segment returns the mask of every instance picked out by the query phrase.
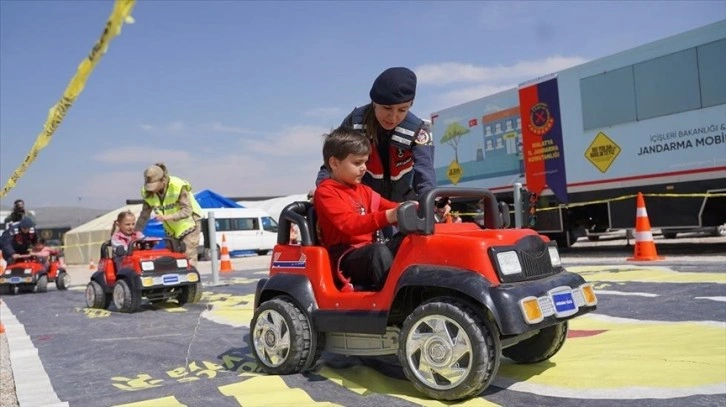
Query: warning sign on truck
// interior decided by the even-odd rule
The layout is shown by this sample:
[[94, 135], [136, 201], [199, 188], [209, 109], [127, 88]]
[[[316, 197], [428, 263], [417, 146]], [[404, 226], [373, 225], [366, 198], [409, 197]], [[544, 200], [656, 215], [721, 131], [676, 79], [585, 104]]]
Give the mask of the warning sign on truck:
[[585, 153], [585, 157], [597, 168], [604, 174], [609, 168], [621, 151], [621, 148], [604, 133], [599, 131]]

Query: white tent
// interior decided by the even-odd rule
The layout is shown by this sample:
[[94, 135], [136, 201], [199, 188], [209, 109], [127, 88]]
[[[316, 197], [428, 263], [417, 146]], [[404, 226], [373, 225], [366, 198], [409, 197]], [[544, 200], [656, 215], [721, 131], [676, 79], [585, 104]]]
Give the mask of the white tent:
[[265, 210], [275, 221], [279, 221], [280, 214], [284, 207], [293, 202], [300, 201], [307, 201], [307, 193], [303, 194], [297, 194], [260, 201], [237, 201], [237, 203], [245, 207], [252, 208], [257, 208]]
[[66, 264], [88, 264], [92, 259], [95, 263], [99, 261], [100, 248], [102, 243], [110, 239], [111, 231], [113, 224], [119, 213], [127, 210], [132, 212], [138, 217], [141, 211], [142, 204], [136, 204], [132, 205], [127, 205], [109, 212], [71, 230], [67, 232], [64, 237], [64, 252]]

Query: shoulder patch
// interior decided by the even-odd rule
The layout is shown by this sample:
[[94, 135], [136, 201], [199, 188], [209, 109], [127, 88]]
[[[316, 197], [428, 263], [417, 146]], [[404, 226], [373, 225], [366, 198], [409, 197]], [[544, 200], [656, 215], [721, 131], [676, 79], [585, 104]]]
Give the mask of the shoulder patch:
[[415, 138], [415, 143], [421, 145], [431, 145], [432, 143], [432, 138], [431, 134], [427, 129], [423, 128], [421, 129], [420, 129]]

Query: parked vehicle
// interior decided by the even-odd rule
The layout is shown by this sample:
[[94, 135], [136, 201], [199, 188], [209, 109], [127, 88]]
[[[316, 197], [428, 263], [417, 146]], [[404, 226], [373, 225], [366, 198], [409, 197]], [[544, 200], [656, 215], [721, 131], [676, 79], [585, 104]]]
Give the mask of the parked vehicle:
[[[434, 188], [422, 198], [418, 209], [414, 202], [405, 203], [398, 210], [398, 226], [405, 235], [382, 290], [350, 286], [331, 267], [327, 250], [317, 244], [314, 210], [309, 202], [294, 202], [283, 210], [269, 275], [257, 283], [250, 338], [253, 355], [265, 373], [282, 375], [297, 373], [311, 368], [323, 351], [358, 356], [397, 355], [406, 376], [420, 392], [434, 399], [457, 400], [473, 397], [482, 392], [496, 376], [502, 356], [524, 364], [543, 362], [554, 356], [565, 344], [569, 320], [596, 309], [597, 300], [593, 287], [579, 275], [566, 271], [561, 263], [555, 243], [529, 229], [505, 229], [509, 216], [507, 207], [499, 205], [492, 193], [481, 188]], [[434, 200], [436, 196], [455, 196], [484, 200], [486, 230], [473, 223], [435, 223]], [[301, 234], [301, 244], [289, 244], [290, 223], [298, 224]]]
[[203, 231], [198, 250], [200, 260], [210, 260], [210, 251], [204, 239], [208, 236], [208, 213], [214, 210], [215, 220], [217, 249], [221, 244], [223, 235], [225, 236], [227, 245], [230, 252], [239, 251], [255, 252], [260, 255], [266, 255], [274, 246], [277, 238], [278, 226], [276, 221], [264, 210], [257, 208], [220, 208], [216, 209], [203, 209], [204, 216], [203, 223]]
[[[562, 249], [584, 235], [593, 238], [604, 232], [634, 228], [637, 192], [644, 193], [651, 227], [670, 231], [697, 228], [712, 228], [721, 232], [726, 221], [726, 126], [726, 77], [723, 73], [723, 57], [726, 53], [726, 19], [707, 26], [557, 72], [550, 76], [525, 83], [519, 87], [443, 110], [432, 115], [433, 131], [436, 148], [435, 163], [438, 184], [491, 189], [499, 199], [513, 204], [513, 184], [520, 183], [538, 196], [523, 207], [536, 206], [536, 214], [525, 213], [526, 222], [556, 240]], [[455, 202], [455, 210], [468, 212], [467, 202]]]

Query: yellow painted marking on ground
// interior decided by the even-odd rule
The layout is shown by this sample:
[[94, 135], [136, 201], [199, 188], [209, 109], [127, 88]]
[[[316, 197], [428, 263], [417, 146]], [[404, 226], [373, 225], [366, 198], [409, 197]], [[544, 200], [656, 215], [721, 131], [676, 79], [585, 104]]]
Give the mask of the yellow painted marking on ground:
[[597, 282], [601, 281], [614, 282], [626, 281], [631, 282], [681, 283], [707, 283], [726, 284], [726, 273], [694, 272], [678, 272], [665, 267], [624, 265], [626, 266], [586, 266], [568, 267], [569, 271], [575, 272], [581, 275], [589, 282]]
[[84, 313], [86, 317], [91, 318], [98, 318], [109, 317], [111, 314], [111, 312], [107, 310], [103, 309], [87, 308], [75, 308], [75, 311]]
[[336, 407], [341, 405], [329, 402], [319, 402], [314, 400], [302, 389], [288, 387], [281, 377], [277, 376], [256, 376], [241, 382], [218, 387], [219, 391], [224, 395], [230, 397], [234, 397], [240, 406], [249, 407], [288, 406], [302, 407], [307, 406], [311, 406]]
[[146, 400], [138, 402], [131, 403], [119, 405], [115, 405], [112, 407], [158, 407], [162, 406], [167, 407], [189, 407], [185, 404], [180, 403], [174, 396], [170, 396], [166, 397]]
[[584, 389], [603, 389], [643, 387], [658, 388], [687, 388], [718, 384], [726, 385], [726, 329], [722, 326], [695, 322], [621, 321], [608, 321], [587, 315], [570, 321], [570, 330], [608, 330], [594, 336], [573, 338], [568, 338], [562, 349], [549, 361], [531, 365], [517, 365], [504, 358], [499, 375], [519, 381], [562, 387]]
[[[230, 285], [241, 285], [255, 283], [260, 279], [258, 278], [257, 278], [235, 277], [228, 280], [225, 280], [225, 284], [226, 283]], [[269, 272], [265, 272], [266, 275]]]
[[235, 327], [249, 327], [253, 314], [254, 294], [240, 296], [225, 294], [214, 294], [205, 296], [212, 307], [211, 310], [204, 311], [201, 316], [217, 323], [228, 325]]
[[[375, 393], [386, 395], [398, 398], [427, 407], [448, 406], [452, 404], [429, 399], [416, 389], [410, 381], [395, 379], [382, 374], [373, 369], [363, 366], [354, 366], [342, 369], [334, 369], [324, 366], [316, 373], [351, 391], [363, 396]], [[499, 406], [482, 398], [474, 398], [455, 404], [459, 406], [467, 407], [490, 406]]]
[[164, 310], [168, 312], [187, 312], [188, 310], [179, 305], [177, 301], [171, 300], [165, 301], [154, 303], [153, 305], [155, 308]]

